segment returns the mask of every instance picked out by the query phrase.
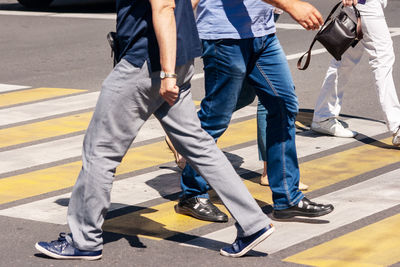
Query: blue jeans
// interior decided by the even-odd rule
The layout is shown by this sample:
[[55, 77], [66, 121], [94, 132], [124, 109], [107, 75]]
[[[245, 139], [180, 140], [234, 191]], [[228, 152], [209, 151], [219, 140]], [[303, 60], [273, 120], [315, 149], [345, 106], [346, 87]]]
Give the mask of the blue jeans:
[[[268, 112], [266, 108], [262, 104], [258, 99], [257, 110], [257, 141], [259, 157], [259, 161], [267, 161], [266, 150], [266, 138], [267, 116]], [[236, 111], [250, 104], [254, 101], [256, 95], [254, 87], [249, 85], [245, 82], [241, 90], [237, 104], [235, 110]]]
[[[295, 142], [295, 118], [298, 111], [298, 102], [288, 64], [284, 53], [276, 36], [272, 34], [267, 36], [238, 40], [229, 39], [213, 40], [203, 40], [203, 57], [205, 77], [205, 96], [201, 103], [201, 108], [198, 113], [202, 127], [216, 140], [224, 133], [229, 124], [242, 89], [248, 86], [253, 87], [259, 100], [267, 113], [265, 124], [266, 140], [266, 155], [268, 159], [267, 172], [271, 189], [273, 193], [274, 208], [279, 210], [287, 208], [297, 204], [304, 196], [298, 189], [299, 177], [299, 170]], [[183, 191], [181, 197], [186, 198], [197, 196], [208, 197], [209, 184], [187, 164], [182, 173], [181, 185]]]

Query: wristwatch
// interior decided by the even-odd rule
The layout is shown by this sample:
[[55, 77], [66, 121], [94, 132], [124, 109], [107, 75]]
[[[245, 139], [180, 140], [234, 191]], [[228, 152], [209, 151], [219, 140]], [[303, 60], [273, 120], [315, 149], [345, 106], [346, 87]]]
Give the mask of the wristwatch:
[[173, 73], [167, 73], [161, 70], [160, 73], [160, 77], [161, 79], [168, 78], [177, 78], [177, 74]]

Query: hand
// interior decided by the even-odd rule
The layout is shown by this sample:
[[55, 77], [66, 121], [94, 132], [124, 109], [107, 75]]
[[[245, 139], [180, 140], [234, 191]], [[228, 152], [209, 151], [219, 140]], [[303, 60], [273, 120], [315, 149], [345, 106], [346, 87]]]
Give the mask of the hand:
[[[318, 10], [313, 6], [310, 4], [306, 2], [296, 0], [289, 2], [292, 4], [284, 11], [287, 11], [292, 17], [295, 20], [302, 26], [307, 30], [318, 30], [320, 26], [324, 23], [322, 16]], [[342, 0], [345, 1], [350, 1], [348, 0]], [[353, 0], [356, 1], [358, 0]]]
[[171, 106], [174, 104], [178, 96], [179, 92], [179, 88], [176, 84], [176, 78], [165, 78], [161, 80], [161, 85], [160, 90], [159, 92], [162, 98]]
[[343, 7], [344, 6], [351, 6], [354, 5], [352, 4], [357, 5], [358, 1], [359, 0], [342, 0]]

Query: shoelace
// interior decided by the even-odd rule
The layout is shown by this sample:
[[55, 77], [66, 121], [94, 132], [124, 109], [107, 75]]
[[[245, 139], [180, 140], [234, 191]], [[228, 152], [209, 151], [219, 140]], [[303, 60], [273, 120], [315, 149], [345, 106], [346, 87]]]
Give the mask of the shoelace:
[[53, 241], [51, 241], [51, 244], [55, 247], [60, 248], [62, 252], [66, 247], [67, 247], [68, 243], [65, 236], [67, 235], [64, 233], [60, 233], [58, 239]]

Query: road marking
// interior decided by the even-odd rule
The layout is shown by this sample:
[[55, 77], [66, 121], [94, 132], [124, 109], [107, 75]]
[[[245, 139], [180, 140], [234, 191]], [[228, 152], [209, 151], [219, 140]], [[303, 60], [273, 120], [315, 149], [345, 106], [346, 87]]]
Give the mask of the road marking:
[[66, 18], [72, 18], [93, 19], [114, 20], [116, 20], [116, 14], [108, 14], [106, 13], [102, 14], [98, 14], [76, 13], [68, 13], [46, 12], [42, 12], [20, 11], [6, 11], [2, 10], [4, 11], [0, 11], [0, 15], [22, 16], [44, 17]]
[[105, 221], [103, 228], [104, 231], [119, 233], [126, 235], [131, 235], [133, 236], [138, 235], [144, 237], [158, 239], [165, 239], [212, 223], [210, 222], [198, 220], [192, 217], [178, 214], [174, 212], [174, 206], [178, 201], [170, 201], [160, 205], [154, 206], [135, 212], [129, 213], [125, 215], [110, 219]]
[[0, 93], [13, 91], [23, 89], [27, 89], [32, 87], [29, 86], [13, 85], [9, 84], [0, 84]]
[[[25, 147], [0, 152], [0, 158], [3, 159], [0, 163], [0, 173], [9, 172], [28, 168], [69, 158], [81, 156], [83, 135], [59, 139]], [[13, 145], [20, 145], [29, 142], [39, 141], [48, 138], [57, 137], [86, 130], [92, 113], [88, 112], [45, 121], [8, 128], [0, 129], [0, 148], [6, 148]], [[153, 118], [145, 122], [135, 139], [134, 144], [140, 142], [165, 136], [165, 133], [157, 119]], [[247, 106], [239, 112], [234, 114], [233, 119], [238, 119], [249, 116], [254, 115], [256, 111], [256, 106]]]
[[[284, 222], [274, 221], [273, 223], [277, 230], [267, 240], [256, 247], [254, 250], [271, 254], [315, 237], [381, 211], [395, 206], [400, 204], [400, 196], [398, 193], [400, 189], [400, 170], [396, 170], [360, 183], [331, 193], [312, 200], [321, 203], [330, 203], [335, 206], [335, 210], [331, 213], [322, 217], [300, 220], [297, 222]], [[231, 243], [236, 233], [236, 228], [232, 226], [203, 236], [185, 243], [191, 246], [213, 248], [219, 248], [220, 242]]]
[[[10, 177], [0, 179], [0, 204], [2, 204], [13, 201], [69, 187], [73, 185], [81, 167], [81, 161], [74, 162]], [[173, 157], [171, 152], [167, 147], [165, 142], [157, 142], [151, 144], [130, 149], [117, 170], [117, 175], [127, 173], [146, 168], [172, 161]], [[230, 126], [226, 135], [221, 138], [218, 143], [220, 147], [224, 147], [247, 142], [255, 139], [255, 134], [256, 120], [254, 119], [248, 121], [237, 123]]]
[[400, 215], [398, 214], [340, 237], [334, 239], [325, 243], [289, 257], [284, 260], [284, 261], [313, 266], [387, 266], [400, 262], [400, 256], [399, 250], [400, 242], [400, 233], [398, 230], [400, 226]]
[[82, 131], [86, 130], [88, 126], [90, 120], [92, 116], [92, 112], [83, 113], [57, 118], [29, 124], [8, 128], [0, 129], [0, 148], [30, 142], [41, 140], [46, 138], [59, 136]]
[[[204, 222], [199, 221], [189, 217], [183, 218], [172, 218], [169, 220], [161, 217], [165, 215], [171, 216], [170, 211], [173, 207], [173, 203], [169, 202], [153, 207], [149, 207], [134, 214], [130, 214], [115, 218], [109, 223], [105, 224], [107, 231], [114, 230], [120, 233], [126, 230], [127, 220], [131, 226], [127, 234], [131, 234], [140, 232], [144, 235], [148, 235], [153, 238], [157, 237], [162, 238], [176, 234], [177, 229], [174, 225], [177, 219], [179, 223], [186, 221], [187, 226], [180, 231], [188, 231], [204, 225]], [[329, 195], [316, 199], [316, 201], [328, 203], [334, 203], [340, 207], [336, 209], [336, 215], [339, 211], [340, 218], [335, 218], [333, 226], [338, 224], [343, 225], [348, 218], [348, 215], [342, 216], [343, 209], [347, 212], [352, 212], [354, 213], [352, 218], [360, 215], [353, 209], [357, 209], [363, 212], [367, 211], [372, 213], [377, 209], [383, 209], [388, 208], [386, 205], [390, 204], [391, 206], [399, 204], [399, 198], [392, 195], [399, 189], [393, 184], [398, 184], [400, 176], [397, 171], [380, 176], [379, 180], [373, 180], [362, 183], [363, 185], [356, 185], [359, 187], [346, 188], [349, 192], [341, 194], [336, 191], [332, 197], [337, 197], [342, 200], [348, 200], [350, 205], [360, 204], [358, 202], [354, 204], [354, 200], [349, 197], [364, 195], [372, 195], [368, 192], [367, 194], [361, 190], [375, 190], [380, 193], [376, 198], [380, 197], [381, 205], [375, 205], [374, 209], [367, 209], [371, 203], [362, 198], [356, 201], [364, 201], [362, 205], [349, 207], [337, 200], [330, 199]], [[141, 197], [140, 201], [147, 199], [143, 195], [151, 194], [149, 197], [157, 197], [162, 193], [156, 193], [154, 190], [157, 186], [150, 186], [152, 178], [158, 176], [160, 180], [164, 178], [162, 173], [155, 174], [151, 173], [141, 177], [147, 176], [146, 180], [142, 180], [137, 183], [134, 177], [124, 180], [125, 185], [121, 186], [121, 181], [116, 181], [113, 186], [118, 190], [112, 194], [114, 205], [122, 207], [125, 205], [136, 205], [139, 203], [133, 203], [129, 199], [136, 198], [128, 196], [133, 192]], [[35, 219], [46, 218], [46, 222], [60, 222], [60, 216], [67, 211], [54, 205], [58, 205], [54, 198], [43, 200], [36, 203], [31, 203], [1, 211], [0, 214], [14, 217], [29, 216], [29, 211], [26, 215], [24, 210], [35, 210], [35, 217], [30, 219]], [[266, 203], [271, 203], [271, 192], [265, 187], [259, 186], [257, 182], [258, 177], [251, 181], [244, 181], [251, 193], [256, 199]], [[249, 148], [242, 149], [245, 153], [238, 151], [233, 152], [239, 157], [245, 159], [249, 159], [250, 165], [257, 161], [256, 146], [252, 146], [252, 153]], [[151, 229], [137, 225], [132, 222], [133, 219], [151, 213], [152, 215], [145, 216], [144, 220], [153, 220]], [[325, 177], [319, 177], [307, 182], [310, 186], [310, 191], [314, 190], [318, 187], [319, 179], [325, 179]], [[50, 220], [46, 214], [47, 210], [51, 207], [59, 211], [59, 215]], [[175, 184], [171, 193], [178, 192], [179, 189], [178, 180], [175, 173]], [[253, 170], [257, 167], [253, 165], [250, 166], [245, 164], [240, 167]], [[358, 161], [357, 158], [353, 158], [352, 166], [356, 165]], [[350, 179], [352, 176], [345, 177], [340, 175], [341, 180]], [[163, 210], [163, 213], [156, 213], [152, 214], [154, 210]], [[299, 236], [302, 238], [309, 238], [308, 234]], [[215, 240], [216, 237], [207, 236], [207, 239]], [[375, 183], [379, 184], [382, 188], [378, 187], [372, 187]], [[290, 242], [299, 241], [298, 239], [290, 239]], [[294, 245], [288, 241], [283, 243], [289, 245]], [[335, 182], [338, 182], [338, 179], [330, 179]], [[271, 252], [271, 246], [266, 251]], [[326, 229], [322, 226], [317, 229]], [[226, 236], [226, 231], [221, 236]], [[301, 171], [305, 167], [301, 165]], [[363, 151], [359, 151], [362, 156]], [[258, 166], [262, 165], [258, 161]], [[343, 195], [348, 194], [348, 198]], [[55, 202], [52, 206], [50, 202]], [[215, 233], [220, 238], [219, 233]], [[199, 243], [204, 241], [195, 241]], [[157, 152], [160, 153], [159, 147]], [[343, 160], [348, 161], [345, 157]], [[321, 233], [315, 232], [316, 235]], [[273, 247], [272, 251], [276, 252]], [[373, 155], [372, 151], [369, 155]], [[394, 191], [387, 190], [389, 188]], [[44, 217], [40, 217], [42, 213]], [[375, 148], [383, 150], [382, 148]], [[296, 228], [295, 231], [300, 230]], [[159, 188], [164, 186], [158, 186]], [[376, 201], [374, 197], [373, 201]]]
[[20, 123], [32, 120], [46, 118], [46, 117], [58, 115], [70, 112], [75, 112], [81, 110], [89, 109], [94, 107], [97, 101], [100, 92], [93, 92], [82, 95], [72, 96], [57, 99], [49, 100], [20, 106], [2, 109], [0, 111], [0, 126], [4, 126], [9, 124], [13, 124]]
[[[165, 195], [176, 193], [180, 191], [176, 171], [165, 170], [161, 170], [130, 178], [114, 182], [112, 193], [112, 199], [116, 204], [112, 204], [111, 210], [117, 206], [136, 205], [142, 202]], [[81, 150], [82, 136], [80, 136], [34, 146], [11, 151], [7, 151], [0, 153], [0, 158], [10, 159], [0, 163], [0, 169], [8, 172], [22, 168], [26, 168], [59, 160], [69, 157], [80, 156]], [[70, 197], [66, 195], [46, 199], [18, 206], [5, 210], [1, 214], [8, 216], [54, 223], [65, 224], [66, 207], [60, 207], [55, 200]], [[329, 136], [317, 136], [311, 132], [305, 132], [296, 136], [299, 153], [302, 157], [354, 142], [354, 139], [348, 138], [336, 138]], [[234, 166], [240, 166], [239, 173], [248, 170], [258, 170], [262, 168], [262, 164], [258, 159], [257, 145], [253, 145], [248, 147], [230, 152], [235, 155], [232, 159]], [[386, 131], [386, 127], [379, 122], [357, 119], [350, 119], [345, 121], [362, 134], [369, 136], [380, 134]], [[149, 126], [145, 125], [139, 134], [143, 133], [144, 137], [151, 133], [157, 131], [157, 125]], [[154, 192], [152, 179], [158, 180], [154, 177], [162, 177], [161, 181], [169, 181], [162, 185], [158, 186], [159, 193]], [[253, 192], [259, 192], [260, 198], [265, 197], [269, 199], [270, 195], [264, 197], [265, 189], [257, 190]], [[258, 185], [249, 183], [250, 188]], [[163, 134], [163, 130], [159, 129], [160, 133]], [[134, 190], [135, 194], [131, 194]], [[47, 213], [51, 210], [50, 214]]]
[[[109, 211], [111, 211], [129, 206], [134, 206], [138, 204], [164, 196], [172, 194], [180, 191], [178, 175], [174, 169], [161, 169], [156, 171], [144, 174], [121, 180], [118, 180], [113, 183], [113, 188], [111, 194], [111, 205]], [[37, 221], [64, 225], [66, 223], [67, 206], [71, 193], [68, 193], [48, 198], [13, 207], [8, 209], [0, 210], [0, 215]]]
[[[141, 233], [145, 236], [160, 238], [166, 238], [175, 235], [180, 228], [183, 233], [211, 223], [200, 221], [189, 217], [185, 218], [178, 216], [173, 216], [173, 202], [167, 202], [162, 204], [115, 218], [105, 224], [104, 229], [108, 231], [115, 231], [118, 233], [135, 235]], [[262, 186], [257, 183], [258, 178], [251, 181], [245, 180], [244, 182], [255, 199], [267, 203], [272, 203], [272, 195], [271, 191]], [[377, 191], [382, 194], [389, 191], [388, 199], [395, 200], [390, 202], [393, 206], [400, 203], [400, 196], [393, 199], [391, 197], [396, 191], [396, 183], [400, 184], [400, 175], [393, 179], [393, 175], [386, 179], [390, 181], [389, 185], [382, 181], [379, 183], [386, 186]], [[313, 179], [306, 180], [306, 184], [310, 186], [310, 192], [319, 188], [319, 180], [329, 178], [323, 177], [319, 177], [317, 170], [316, 175], [312, 175]], [[140, 217], [145, 217], [151, 220], [151, 227], [149, 228], [141, 223], [136, 224], [134, 220]], [[354, 177], [352, 172], [347, 176], [329, 177], [332, 183], [349, 179]], [[357, 164], [356, 158], [352, 158], [354, 159], [346, 165], [348, 169]], [[360, 156], [363, 151], [359, 151], [352, 154]], [[306, 168], [303, 163], [300, 167], [302, 172]], [[376, 187], [370, 186], [367, 190], [376, 190]], [[399, 150], [397, 161], [400, 161], [400, 152]], [[361, 192], [356, 195], [366, 195]], [[368, 155], [374, 159], [373, 154]], [[329, 173], [334, 176], [336, 173]], [[365, 184], [371, 185], [370, 182]], [[356, 150], [352, 148], [350, 151]], [[355, 193], [357, 189], [353, 189]], [[385, 199], [385, 196], [380, 199]], [[385, 164], [381, 166], [387, 166]], [[341, 218], [347, 218], [345, 216]], [[362, 201], [369, 202], [364, 200]]]
[[277, 29], [281, 29], [298, 30], [305, 30], [302, 26], [296, 23], [297, 24], [289, 23], [276, 23], [275, 25]]
[[311, 181], [316, 181], [312, 187], [314, 189], [325, 187], [347, 178], [356, 176], [400, 161], [400, 150], [392, 146], [391, 142], [392, 138], [388, 138], [382, 140], [331, 155], [329, 156], [323, 157], [301, 164], [302, 168], [301, 169], [302, 181], [306, 184]]
[[35, 88], [33, 89], [28, 89], [23, 91], [19, 91], [6, 93], [0, 95], [0, 108], [9, 106], [19, 104], [41, 100], [52, 98], [60, 96], [64, 96], [68, 95], [75, 94], [87, 91], [87, 90], [72, 89], [58, 88]]

